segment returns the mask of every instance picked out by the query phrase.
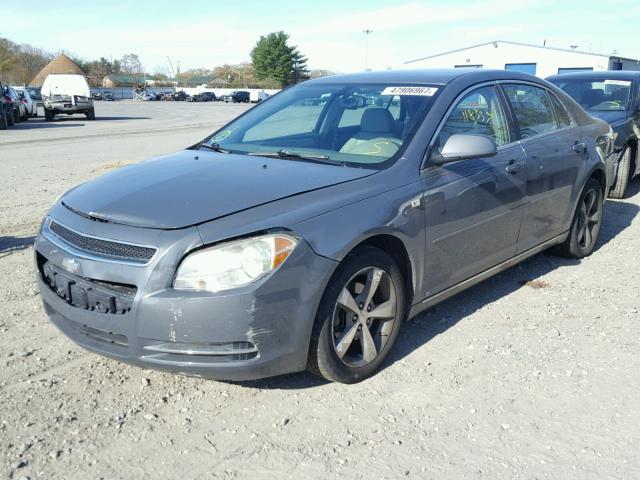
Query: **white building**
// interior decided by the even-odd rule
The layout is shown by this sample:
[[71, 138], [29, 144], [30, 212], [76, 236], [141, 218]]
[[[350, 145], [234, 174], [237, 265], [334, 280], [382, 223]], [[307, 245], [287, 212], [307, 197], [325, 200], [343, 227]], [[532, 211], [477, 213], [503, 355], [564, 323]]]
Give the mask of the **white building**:
[[406, 62], [399, 68], [481, 68], [514, 70], [536, 75], [543, 78], [551, 75], [576, 71], [619, 70], [640, 70], [640, 61], [613, 55], [599, 54], [580, 51], [576, 49], [565, 49], [506, 41], [495, 41], [437, 54]]

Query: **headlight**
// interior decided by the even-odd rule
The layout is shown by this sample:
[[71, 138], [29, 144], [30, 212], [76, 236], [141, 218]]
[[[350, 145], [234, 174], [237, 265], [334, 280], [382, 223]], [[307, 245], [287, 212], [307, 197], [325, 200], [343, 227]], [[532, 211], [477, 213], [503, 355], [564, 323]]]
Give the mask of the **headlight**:
[[217, 292], [247, 285], [261, 278], [281, 266], [297, 245], [298, 241], [295, 237], [284, 234], [271, 234], [228, 242], [194, 252], [186, 257], [178, 268], [173, 287], [180, 290], [205, 290], [213, 292]]

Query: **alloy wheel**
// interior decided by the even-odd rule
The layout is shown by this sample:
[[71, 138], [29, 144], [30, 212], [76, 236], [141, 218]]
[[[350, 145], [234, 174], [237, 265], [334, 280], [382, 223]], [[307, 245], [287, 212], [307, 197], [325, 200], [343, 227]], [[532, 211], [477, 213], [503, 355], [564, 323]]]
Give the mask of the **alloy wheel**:
[[600, 192], [595, 189], [590, 189], [584, 196], [579, 212], [577, 222], [577, 241], [579, 246], [584, 249], [590, 248], [596, 239], [601, 219], [601, 203], [599, 199]]
[[363, 367], [376, 359], [387, 343], [397, 318], [398, 306], [396, 288], [389, 274], [383, 269], [376, 267], [368, 267], [357, 272], [347, 283], [341, 291], [334, 309], [332, 321], [332, 334], [334, 350], [340, 360], [349, 367]]

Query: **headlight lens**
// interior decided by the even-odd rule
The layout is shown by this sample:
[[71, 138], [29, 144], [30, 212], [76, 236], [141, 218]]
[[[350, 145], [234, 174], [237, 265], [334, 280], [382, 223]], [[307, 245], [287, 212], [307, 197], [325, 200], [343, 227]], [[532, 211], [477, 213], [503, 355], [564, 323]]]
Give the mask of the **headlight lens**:
[[284, 234], [270, 234], [261, 236], [228, 242], [194, 252], [186, 257], [179, 266], [173, 285], [175, 289], [184, 290], [202, 290], [217, 292], [247, 285], [259, 279], [270, 272], [278, 268], [288, 257], [297, 245], [298, 241], [295, 237]]

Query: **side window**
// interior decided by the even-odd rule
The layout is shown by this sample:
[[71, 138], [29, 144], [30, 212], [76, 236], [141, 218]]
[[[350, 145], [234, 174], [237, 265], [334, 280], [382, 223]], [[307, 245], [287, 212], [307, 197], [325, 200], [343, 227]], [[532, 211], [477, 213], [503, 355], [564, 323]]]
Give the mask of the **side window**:
[[467, 94], [458, 102], [447, 119], [438, 137], [437, 144], [441, 149], [449, 137], [455, 134], [469, 134], [484, 135], [493, 139], [498, 146], [510, 143], [508, 125], [495, 86], [482, 87]]
[[527, 138], [556, 130], [559, 128], [554, 115], [554, 111], [549, 97], [545, 89], [540, 88], [528, 85], [510, 84], [504, 84], [503, 89], [511, 105], [517, 120], [521, 139]]
[[565, 128], [571, 126], [572, 124], [571, 118], [567, 110], [558, 98], [554, 94], [548, 94], [555, 109], [556, 115], [557, 120], [560, 128]]

